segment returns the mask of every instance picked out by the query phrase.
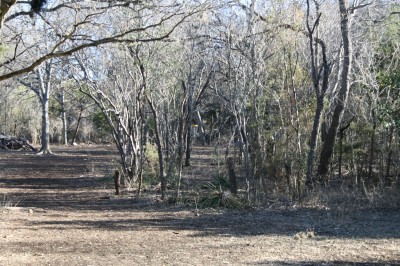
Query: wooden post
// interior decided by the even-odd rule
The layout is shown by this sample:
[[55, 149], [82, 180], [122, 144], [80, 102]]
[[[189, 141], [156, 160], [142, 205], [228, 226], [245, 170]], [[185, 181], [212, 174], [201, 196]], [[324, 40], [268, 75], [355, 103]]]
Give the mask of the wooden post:
[[230, 189], [231, 193], [236, 194], [237, 194], [237, 179], [236, 177], [234, 168], [235, 166], [234, 158], [232, 157], [228, 157], [227, 160], [227, 167], [229, 179], [230, 185]]
[[114, 181], [116, 193], [116, 195], [119, 195], [120, 183], [120, 172], [117, 170], [115, 170]]

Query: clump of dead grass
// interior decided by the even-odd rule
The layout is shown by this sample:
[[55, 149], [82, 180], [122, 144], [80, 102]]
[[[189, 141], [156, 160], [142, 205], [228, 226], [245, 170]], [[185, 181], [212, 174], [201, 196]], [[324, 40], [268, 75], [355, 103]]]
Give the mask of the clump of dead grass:
[[321, 186], [314, 189], [315, 190], [302, 201], [302, 207], [306, 207], [318, 209], [322, 209], [328, 211], [329, 215], [339, 222], [350, 218], [355, 214], [357, 210], [374, 208], [385, 209], [394, 209], [400, 207], [400, 192], [398, 186], [394, 186], [391, 188], [367, 188], [364, 186], [351, 187], [345, 186]]
[[294, 237], [295, 240], [308, 239], [310, 239], [315, 238], [316, 234], [314, 229], [307, 229], [306, 231], [302, 231], [295, 234]]
[[400, 208], [400, 190], [398, 186], [394, 186], [390, 188], [387, 188], [373, 189], [368, 192], [368, 197], [370, 201], [371, 206], [376, 208], [389, 209], [395, 209]]
[[4, 193], [2, 200], [0, 200], [0, 209], [4, 209], [12, 207], [16, 207], [18, 204], [19, 203], [13, 200], [14, 199], [8, 198]]

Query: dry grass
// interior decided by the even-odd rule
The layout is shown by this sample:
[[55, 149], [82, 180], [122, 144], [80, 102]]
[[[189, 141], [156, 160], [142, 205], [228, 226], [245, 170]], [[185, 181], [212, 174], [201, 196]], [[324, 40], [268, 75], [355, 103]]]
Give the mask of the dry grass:
[[[113, 166], [108, 164], [115, 155], [107, 148], [92, 148], [88, 151], [81, 151], [74, 148], [62, 152], [58, 151], [59, 156], [44, 159], [21, 154], [1, 154], [0, 166], [3, 170], [0, 185], [0, 194], [7, 194], [9, 199], [18, 199], [21, 207], [0, 214], [0, 265], [205, 265], [393, 265], [400, 262], [400, 212], [396, 210], [368, 209], [347, 209], [348, 213], [340, 212], [341, 218], [336, 217], [334, 209], [325, 207], [336, 201], [340, 207], [339, 194], [337, 200], [326, 198], [321, 194], [321, 200], [312, 207], [303, 208], [279, 206], [249, 210], [199, 209], [184, 204], [172, 205], [160, 201], [157, 193], [151, 190], [139, 199], [132, 198], [132, 191], [123, 191], [122, 196], [114, 197], [112, 184], [101, 181]], [[209, 151], [194, 154], [193, 166], [184, 171], [188, 184], [212, 180], [210, 165], [199, 159]], [[88, 173], [84, 171], [86, 162], [79, 156], [82, 152], [90, 152], [90, 162], [97, 171]], [[344, 206], [353, 206], [349, 196]], [[27, 177], [26, 172], [32, 173]]]
[[12, 207], [16, 207], [18, 204], [18, 202], [14, 201], [15, 200], [8, 198], [4, 193], [2, 200], [0, 200], [0, 210], [5, 209]]

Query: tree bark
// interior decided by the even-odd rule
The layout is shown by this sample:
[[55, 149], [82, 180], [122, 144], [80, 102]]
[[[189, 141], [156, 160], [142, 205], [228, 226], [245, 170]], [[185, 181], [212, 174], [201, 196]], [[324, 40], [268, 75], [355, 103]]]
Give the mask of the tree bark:
[[185, 145], [184, 140], [185, 142], [187, 132], [188, 132], [187, 128], [189, 128], [190, 124], [188, 121], [188, 108], [189, 110], [187, 99], [188, 101], [188, 91], [184, 81], [182, 79], [181, 83], [184, 94], [179, 110], [181, 115], [180, 115], [178, 124], [177, 135], [177, 153], [178, 161], [177, 159], [178, 177], [178, 182], [176, 192], [176, 201], [178, 202], [180, 199], [180, 187], [182, 178], [183, 162], [183, 158], [185, 151]]
[[42, 112], [42, 124], [41, 143], [41, 147], [38, 154], [52, 154], [50, 147], [49, 137], [50, 133], [49, 126], [49, 101], [51, 86], [52, 72], [53, 70], [52, 61], [45, 63], [45, 67], [44, 72], [40, 67], [37, 71], [37, 75], [39, 82], [39, 89], [34, 89], [40, 99]]
[[42, 112], [42, 125], [41, 144], [41, 148], [39, 152], [44, 154], [47, 153], [51, 153], [49, 142], [49, 114], [48, 116], [49, 108], [49, 104], [48, 93], [45, 93], [45, 94], [41, 100]]
[[389, 149], [386, 160], [386, 164], [384, 185], [387, 187], [390, 187], [391, 185], [392, 180], [390, 178], [390, 170], [391, 168], [393, 151], [391, 146], [393, 141], [394, 126], [392, 124], [389, 129], [388, 141], [388, 149]]
[[376, 129], [377, 123], [375, 117], [375, 113], [372, 109], [373, 128], [372, 129], [370, 140], [369, 160], [368, 165], [368, 179], [369, 181], [372, 180], [373, 170], [373, 165], [375, 153], [375, 139]]
[[205, 131], [204, 128], [203, 122], [201, 118], [200, 112], [198, 111], [196, 111], [195, 114], [195, 118], [197, 122], [198, 126], [198, 130], [199, 138], [201, 145], [206, 145]]
[[349, 30], [349, 20], [348, 11], [344, 0], [339, 0], [338, 3], [339, 3], [341, 31], [343, 46], [343, 57], [342, 70], [340, 84], [340, 89], [336, 99], [335, 100], [336, 105], [333, 116], [331, 124], [328, 130], [327, 136], [322, 148], [318, 169], [318, 176], [320, 180], [327, 174], [330, 162], [333, 152], [335, 142], [337, 134], [342, 118], [345, 109], [347, 104], [348, 95], [350, 87], [349, 84], [349, 78], [351, 71], [351, 46]]
[[155, 141], [157, 148], [158, 157], [159, 165], [159, 173], [161, 184], [161, 199], [164, 200], [165, 198], [167, 187], [167, 178], [164, 174], [164, 163], [162, 145], [160, 135], [158, 119], [158, 114], [153, 102], [148, 96], [147, 98], [147, 102], [148, 102], [153, 115], [153, 118], [155, 122], [154, 131], [155, 137]]
[[[307, 0], [307, 35], [309, 39], [309, 45], [311, 56], [311, 64], [312, 68], [311, 70], [313, 85], [317, 101], [316, 111], [315, 112], [312, 130], [309, 142], [309, 149], [307, 159], [306, 181], [305, 184], [308, 189], [311, 190], [315, 181], [314, 174], [315, 152], [316, 152], [318, 136], [320, 128], [320, 122], [324, 105], [324, 100], [326, 92], [328, 88], [329, 77], [330, 71], [330, 63], [328, 63], [326, 52], [326, 47], [324, 42], [318, 38], [314, 38], [314, 31], [316, 26], [317, 28], [319, 21], [319, 15], [312, 28], [309, 23], [310, 11], [310, 4]], [[316, 53], [318, 45], [320, 46], [322, 55], [322, 66], [323, 70], [322, 79], [322, 85], [320, 84], [321, 78], [318, 69], [318, 60]], [[314, 47], [315, 44], [317, 47]]]
[[116, 189], [115, 195], [119, 195], [120, 193], [120, 172], [117, 170], [115, 170], [114, 179], [115, 191]]
[[228, 157], [226, 163], [228, 174], [230, 185], [230, 189], [231, 193], [236, 194], [237, 194], [237, 180], [235, 172], [235, 165], [234, 158], [232, 157]]
[[63, 145], [67, 145], [68, 144], [67, 139], [67, 123], [65, 107], [65, 97], [64, 90], [62, 90], [61, 95], [60, 104], [61, 102], [61, 117], [63, 126], [62, 131], [62, 137]]
[[342, 168], [343, 150], [343, 140], [345, 131], [350, 127], [352, 120], [353, 122], [354, 116], [347, 124], [347, 125], [341, 128], [339, 134], [339, 150], [338, 167], [338, 179], [341, 180], [342, 178]]
[[324, 101], [323, 97], [317, 96], [317, 105], [314, 117], [313, 125], [309, 143], [309, 148], [307, 160], [306, 186], [309, 189], [311, 189], [315, 180], [314, 177], [314, 171], [315, 153], [317, 146], [317, 142], [318, 136], [320, 129], [320, 122], [323, 109], [324, 105]]
[[80, 126], [81, 121], [83, 117], [82, 116], [83, 110], [80, 110], [79, 116], [77, 122], [76, 129], [75, 127], [74, 133], [72, 137], [71, 142], [71, 143], [69, 144], [74, 145], [75, 140]]
[[0, 29], [2, 28], [3, 20], [4, 20], [6, 15], [11, 7], [16, 3], [16, 0], [1, 0], [0, 3]]

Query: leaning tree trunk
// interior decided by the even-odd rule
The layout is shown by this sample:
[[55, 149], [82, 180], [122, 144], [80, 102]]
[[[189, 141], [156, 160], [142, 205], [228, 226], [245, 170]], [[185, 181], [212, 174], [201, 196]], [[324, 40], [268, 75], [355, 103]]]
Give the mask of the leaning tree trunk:
[[[316, 154], [318, 136], [320, 128], [320, 123], [324, 105], [324, 99], [329, 84], [330, 64], [327, 59], [326, 45], [322, 40], [314, 36], [315, 27], [319, 22], [319, 16], [314, 23], [314, 27], [311, 27], [309, 22], [310, 12], [310, 2], [307, 0], [307, 31], [306, 35], [309, 40], [309, 45], [311, 57], [311, 64], [312, 68], [311, 70], [313, 85], [317, 101], [312, 130], [309, 142], [309, 149], [307, 157], [307, 161], [306, 180], [305, 184], [309, 191], [312, 189], [315, 181], [314, 174], [315, 152]], [[318, 60], [318, 47], [321, 47], [323, 75], [322, 73], [322, 86], [321, 83], [321, 75], [319, 71]]]
[[320, 122], [322, 113], [324, 106], [324, 95], [321, 96], [317, 96], [317, 105], [314, 117], [313, 125], [309, 143], [309, 149], [307, 159], [307, 163], [306, 184], [307, 188], [310, 189], [313, 187], [314, 179], [314, 169], [315, 153], [317, 146], [317, 142], [320, 126]]
[[71, 143], [69, 144], [74, 145], [77, 135], [80, 125], [82, 119], [83, 119], [82, 115], [83, 113], [83, 109], [82, 111], [81, 109], [78, 117], [77, 124], [72, 137], [71, 142]]
[[320, 180], [327, 174], [329, 165], [333, 152], [335, 142], [337, 134], [347, 102], [350, 87], [349, 84], [349, 78], [351, 70], [351, 45], [349, 33], [349, 24], [348, 11], [346, 7], [345, 0], [339, 0], [339, 6], [341, 21], [341, 31], [343, 46], [343, 60], [341, 77], [340, 84], [340, 89], [337, 97], [335, 101], [336, 105], [332, 119], [332, 121], [327, 134], [326, 139], [322, 147], [318, 169], [318, 175]]

